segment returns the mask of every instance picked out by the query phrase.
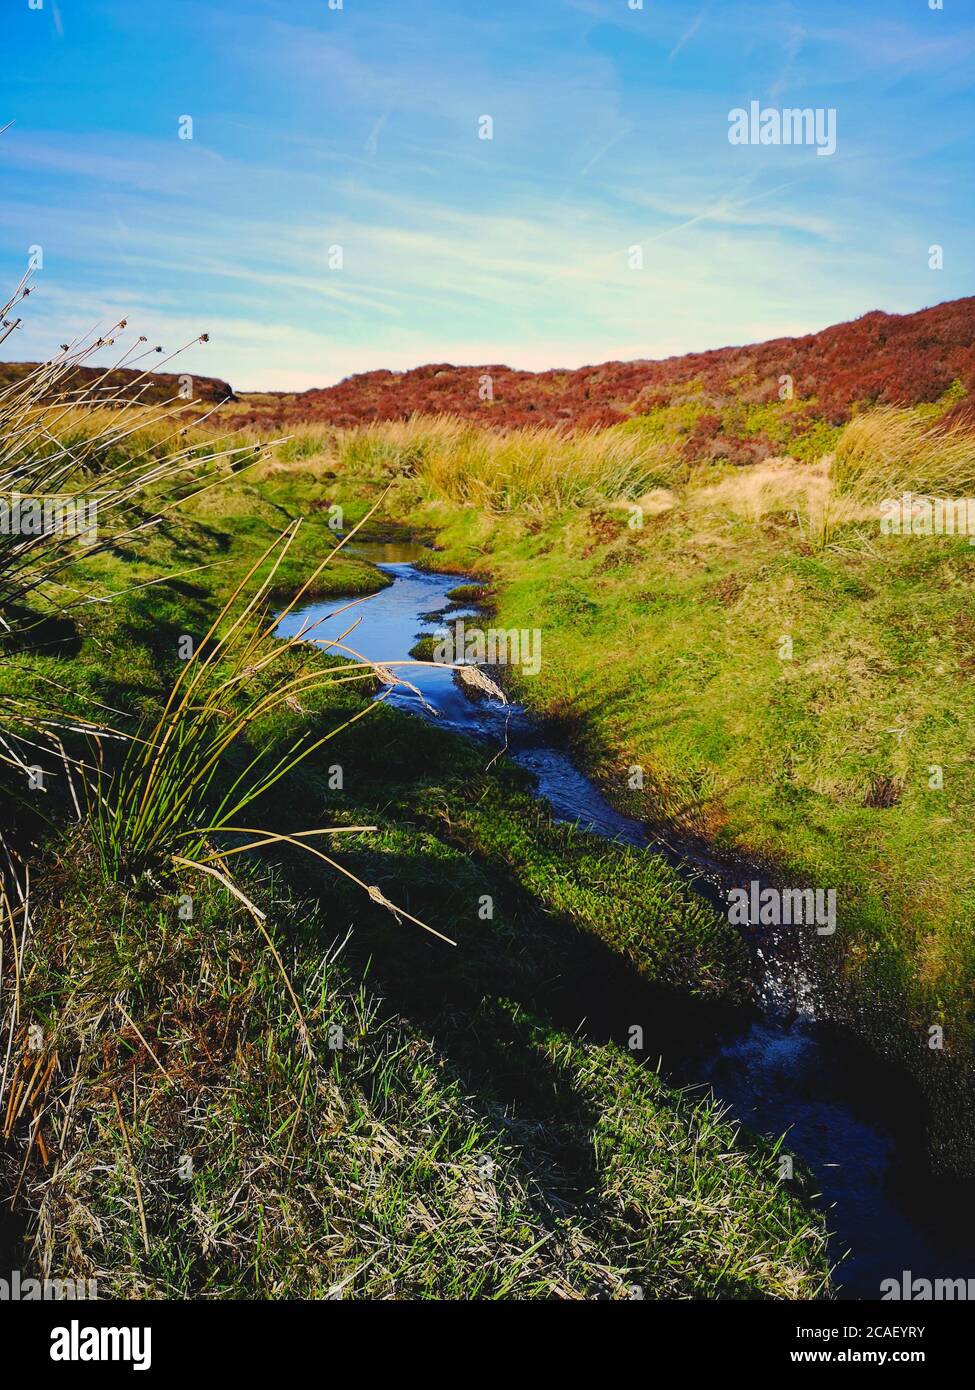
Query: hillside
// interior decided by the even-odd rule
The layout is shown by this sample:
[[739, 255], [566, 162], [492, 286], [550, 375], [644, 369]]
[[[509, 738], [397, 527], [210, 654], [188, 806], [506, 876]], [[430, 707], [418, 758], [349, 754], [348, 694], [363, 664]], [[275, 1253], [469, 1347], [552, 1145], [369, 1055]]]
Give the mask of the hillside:
[[[248, 423], [275, 426], [299, 420], [340, 426], [407, 418], [413, 413], [448, 413], [505, 426], [558, 425], [581, 428], [602, 427], [695, 396], [717, 416], [731, 403], [758, 406], [780, 400], [780, 378], [791, 375], [794, 397], [814, 419], [843, 424], [857, 403], [919, 404], [936, 400], [957, 380], [970, 392], [975, 384], [975, 296], [904, 315], [876, 311], [810, 335], [653, 360], [608, 363], [571, 370], [534, 373], [496, 365], [458, 367], [440, 362], [401, 372], [379, 370], [350, 377], [333, 386], [292, 395], [242, 395]], [[482, 378], [490, 376], [494, 399], [482, 400]]]
[[[123, 399], [130, 400], [138, 393], [138, 399], [147, 404], [176, 401], [180, 388], [180, 375], [175, 373], [147, 373], [133, 369], [121, 369], [107, 372], [101, 367], [76, 367], [73, 371], [58, 379], [58, 392], [81, 392], [84, 387], [91, 391], [97, 381], [97, 396], [86, 397], [86, 403], [92, 403], [118, 392]], [[232, 387], [221, 379], [191, 373], [193, 398], [209, 404], [236, 399]], [[25, 377], [37, 367], [37, 363], [0, 362], [0, 391]]]
[[[904, 315], [875, 311], [817, 333], [654, 360], [616, 361], [571, 370], [523, 371], [492, 363], [467, 367], [435, 362], [403, 372], [380, 370], [354, 375], [332, 386], [295, 393], [236, 392], [225, 380], [193, 375], [194, 396], [203, 403], [228, 402], [234, 424], [278, 431], [300, 423], [348, 427], [376, 421], [404, 420], [415, 414], [448, 414], [501, 427], [542, 426], [575, 429], [603, 428], [663, 411], [682, 436], [688, 458], [723, 455], [738, 463], [756, 462], [806, 436], [824, 442], [823, 429], [844, 424], [858, 406], [877, 404], [921, 405], [942, 399], [954, 387], [959, 399], [947, 419], [971, 412], [966, 398], [975, 390], [975, 295]], [[179, 380], [172, 374], [153, 375], [142, 399], [153, 402], [175, 398]], [[23, 375], [34, 364], [0, 363], [0, 387]], [[130, 383], [136, 372], [114, 372], [101, 384], [111, 390]], [[90, 383], [102, 373], [92, 367], [77, 371], [78, 383]]]

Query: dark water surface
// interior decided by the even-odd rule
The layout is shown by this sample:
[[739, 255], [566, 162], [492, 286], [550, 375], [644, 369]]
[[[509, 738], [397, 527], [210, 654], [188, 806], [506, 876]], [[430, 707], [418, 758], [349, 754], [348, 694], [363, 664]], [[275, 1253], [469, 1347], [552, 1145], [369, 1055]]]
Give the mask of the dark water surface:
[[[763, 1013], [741, 1010], [691, 1035], [682, 1027], [668, 1052], [667, 1032], [660, 1047], [664, 1073], [680, 1085], [709, 1085], [742, 1125], [774, 1137], [787, 1132], [787, 1148], [800, 1156], [815, 1174], [832, 1231], [839, 1289], [846, 1298], [879, 1298], [881, 1281], [910, 1270], [915, 1278], [975, 1278], [971, 1225], [972, 1193], [949, 1192], [928, 1175], [924, 1158], [921, 1108], [905, 1078], [891, 1071], [843, 1032], [816, 1018], [815, 1004], [801, 977], [770, 948], [751, 943], [758, 962]], [[724, 911], [727, 873], [699, 851], [654, 841], [641, 823], [618, 813], [565, 753], [552, 745], [523, 707], [467, 697], [449, 670], [419, 666], [402, 671], [421, 694], [397, 688], [385, 698], [397, 707], [489, 744], [488, 758], [504, 745], [505, 755], [534, 775], [537, 790], [560, 819], [615, 840], [662, 854]], [[436, 615], [448, 607], [447, 593], [466, 576], [426, 573], [415, 566], [426, 551], [416, 543], [362, 543], [349, 549], [381, 567], [394, 583], [334, 618], [342, 599], [309, 605], [280, 622], [277, 635], [286, 638], [316, 623], [312, 640], [334, 638], [359, 619], [345, 642], [367, 659], [384, 662], [406, 660], [420, 633], [438, 632]], [[609, 997], [606, 989], [595, 1012], [587, 999], [585, 1028], [623, 1039], [634, 1014], [634, 1000]], [[477, 620], [468, 610], [452, 609], [452, 615]]]

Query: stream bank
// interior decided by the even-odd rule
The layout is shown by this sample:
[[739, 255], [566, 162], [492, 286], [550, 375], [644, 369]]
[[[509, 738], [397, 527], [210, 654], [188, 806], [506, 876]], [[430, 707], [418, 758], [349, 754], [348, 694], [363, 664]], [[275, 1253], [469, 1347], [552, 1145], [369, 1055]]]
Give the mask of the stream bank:
[[[677, 1084], [710, 1087], [747, 1129], [768, 1135], [786, 1135], [786, 1148], [797, 1154], [816, 1176], [832, 1230], [837, 1285], [844, 1297], [878, 1298], [881, 1281], [907, 1269], [929, 1278], [968, 1278], [975, 1272], [971, 1243], [957, 1206], [972, 1194], [932, 1182], [924, 1155], [924, 1103], [899, 1070], [886, 1065], [844, 1031], [816, 1017], [802, 980], [795, 976], [796, 955], [767, 940], [750, 941], [760, 1008], [725, 1010], [721, 1018], [693, 1011], [664, 1020], [654, 1039], [665, 1075]], [[486, 765], [500, 753], [527, 770], [556, 818], [628, 846], [668, 856], [713, 904], [722, 903], [725, 883], [722, 867], [653, 840], [640, 823], [618, 813], [522, 707], [469, 698], [447, 670], [426, 666], [408, 673], [417, 690], [394, 689], [386, 698], [402, 710], [484, 745]], [[355, 553], [377, 565], [391, 583], [359, 608], [360, 623], [349, 641], [367, 660], [405, 661], [420, 636], [434, 632], [450, 604], [448, 594], [466, 578], [419, 569], [425, 551], [417, 543], [364, 544]], [[560, 1005], [571, 1027], [625, 1044], [636, 1003], [617, 980], [563, 982]], [[288, 617], [278, 631], [283, 638], [315, 622], [317, 636], [334, 637], [348, 625], [348, 616], [328, 622], [334, 603], [309, 605]], [[455, 606], [450, 616], [477, 614]]]

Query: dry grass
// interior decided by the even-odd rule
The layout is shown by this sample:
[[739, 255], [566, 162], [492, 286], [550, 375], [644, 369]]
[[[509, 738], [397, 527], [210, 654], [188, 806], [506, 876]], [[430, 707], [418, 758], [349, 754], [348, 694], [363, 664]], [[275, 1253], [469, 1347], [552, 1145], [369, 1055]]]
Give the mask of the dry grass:
[[598, 498], [634, 498], [679, 476], [685, 467], [661, 444], [611, 430], [568, 435], [555, 428], [489, 431], [454, 417], [414, 417], [407, 421], [373, 425], [339, 435], [335, 445], [339, 468], [354, 469], [360, 462], [387, 463], [391, 470], [415, 475], [426, 495], [497, 512], [593, 504]]
[[853, 498], [839, 495], [832, 472], [830, 456], [826, 456], [814, 465], [802, 464], [791, 458], [771, 459], [760, 465], [736, 470], [715, 482], [708, 481], [708, 474], [687, 491], [686, 504], [697, 515], [736, 516], [755, 526], [779, 517], [788, 519], [796, 526], [802, 539], [815, 549], [828, 544], [835, 530], [841, 525], [873, 515]]
[[943, 427], [933, 426], [923, 416], [906, 409], [880, 408], [854, 418], [838, 439], [832, 471], [837, 491], [877, 505], [882, 499], [893, 497], [905, 490], [935, 495], [959, 497], [975, 495], [975, 438], [963, 426]]

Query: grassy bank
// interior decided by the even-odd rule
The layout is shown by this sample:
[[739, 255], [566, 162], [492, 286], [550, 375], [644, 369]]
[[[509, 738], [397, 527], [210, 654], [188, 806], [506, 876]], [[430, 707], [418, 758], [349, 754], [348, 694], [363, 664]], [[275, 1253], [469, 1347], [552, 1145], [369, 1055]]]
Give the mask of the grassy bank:
[[[100, 1297], [632, 1297], [634, 1285], [646, 1296], [811, 1297], [825, 1287], [821, 1229], [803, 1210], [801, 1181], [790, 1193], [778, 1182], [774, 1153], [746, 1149], [713, 1106], [683, 1100], [618, 1047], [588, 1045], [491, 996], [447, 1030], [446, 1047], [391, 1006], [374, 980], [339, 951], [348, 922], [338, 906], [296, 901], [273, 876], [247, 887], [270, 911], [274, 934], [307, 1027], [309, 1056], [273, 955], [255, 939], [251, 920], [216, 888], [194, 893], [194, 922], [182, 923], [155, 898], [92, 889], [93, 861], [74, 842], [70, 859], [48, 875], [41, 927], [30, 944], [31, 978], [22, 1003], [27, 1018], [43, 1017], [56, 1070], [33, 1154], [6, 1165], [32, 1245], [28, 1267], [53, 1277], [94, 1278]], [[37, 1160], [45, 1132], [48, 1163]]]
[[[450, 422], [428, 421], [302, 436], [301, 459], [267, 481], [280, 498], [293, 486], [344, 502], [353, 515], [386, 486], [391, 514], [436, 534], [439, 564], [487, 581], [498, 627], [542, 628], [543, 664], [537, 678], [511, 677], [532, 707], [558, 721], [616, 804], [650, 821], [697, 835], [722, 853], [760, 863], [783, 884], [837, 889], [839, 926], [834, 939], [810, 941], [810, 957], [835, 1010], [922, 1077], [931, 1100], [933, 1146], [945, 1166], [970, 1167], [975, 962], [972, 745], [975, 717], [971, 680], [974, 553], [966, 536], [880, 534], [881, 504], [907, 490], [942, 497], [970, 496], [972, 441], [965, 433], [939, 431], [938, 419], [958, 395], [950, 391], [941, 406], [865, 413], [831, 438], [835, 453], [821, 459], [784, 459], [738, 470], [721, 461], [689, 463], [680, 443], [690, 425], [665, 412], [564, 448], [550, 434], [488, 436]], [[642, 769], [643, 789], [633, 788], [633, 768]]]
[[[553, 826], [512, 769], [489, 768], [473, 746], [380, 706], [366, 717], [368, 688], [317, 681], [326, 661], [312, 649], [286, 651], [272, 669], [260, 665], [270, 644], [247, 646], [230, 684], [216, 665], [215, 728], [254, 711], [221, 762], [203, 818], [174, 831], [198, 836], [251, 763], [340, 731], [247, 807], [248, 824], [282, 834], [337, 828], [314, 842], [368, 890], [279, 838], [260, 854], [199, 861], [234, 874], [215, 878], [182, 867], [168, 851], [140, 860], [127, 822], [125, 853], [105, 855], [105, 831], [56, 768], [42, 805], [5, 769], [4, 796], [18, 808], [16, 852], [30, 868], [30, 903], [4, 900], [1, 1009], [10, 1049], [3, 1080], [3, 1185], [24, 1234], [5, 1261], [53, 1278], [97, 1278], [100, 1297], [813, 1297], [829, 1291], [824, 1231], [804, 1175], [780, 1181], [777, 1145], [736, 1132], [712, 1102], [667, 1087], [647, 1064], [657, 1021], [676, 1003], [681, 1016], [738, 997], [746, 967], [736, 934], [668, 871], [645, 856]], [[30, 594], [33, 618], [2, 646], [0, 693], [7, 709], [49, 687], [65, 724], [107, 716], [130, 735], [157, 728], [166, 693], [188, 668], [178, 657], [182, 637], [210, 653], [209, 624], [247, 567], [297, 511], [310, 517], [268, 589], [287, 589], [316, 567], [333, 542], [321, 487], [292, 460], [263, 466], [264, 478], [233, 474], [132, 541], [76, 558], [57, 583], [41, 582]], [[642, 1052], [594, 1027], [585, 1041], [576, 1030], [606, 986], [628, 992], [646, 1037]], [[315, 592], [353, 593], [376, 584], [374, 571], [340, 556], [316, 579]], [[160, 780], [195, 717], [191, 710], [174, 734], [154, 735]], [[127, 765], [107, 744], [104, 795], [111, 799]], [[219, 830], [204, 836], [214, 854], [229, 856], [239, 841]], [[426, 935], [411, 918], [431, 924], [457, 945]], [[155, 785], [136, 757], [143, 797]], [[261, 696], [285, 689], [301, 693], [265, 704]], [[85, 601], [65, 606], [64, 583]]]

